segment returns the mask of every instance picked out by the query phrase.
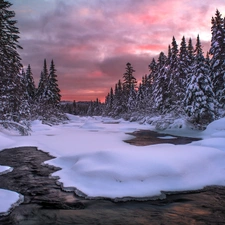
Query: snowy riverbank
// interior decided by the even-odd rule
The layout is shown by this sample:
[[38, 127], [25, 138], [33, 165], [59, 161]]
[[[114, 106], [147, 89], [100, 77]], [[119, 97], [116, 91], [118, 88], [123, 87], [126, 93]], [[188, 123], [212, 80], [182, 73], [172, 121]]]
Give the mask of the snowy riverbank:
[[[221, 119], [210, 124], [205, 132], [190, 131], [185, 125], [182, 129], [170, 129], [167, 133], [177, 133], [186, 135], [202, 137], [203, 140], [186, 145], [161, 144], [149, 146], [132, 146], [122, 141], [133, 137], [124, 133], [143, 129], [154, 129], [154, 127], [149, 125], [141, 125], [137, 123], [132, 123], [122, 120], [115, 121], [109, 118], [95, 117], [93, 118], [70, 116], [71, 121], [67, 124], [50, 127], [42, 124], [39, 120], [32, 123], [32, 132], [31, 136], [23, 137], [16, 134], [0, 132], [0, 149], [23, 146], [37, 146], [38, 148], [48, 152], [58, 158], [45, 162], [63, 169], [56, 172], [52, 176], [59, 176], [64, 187], [70, 189], [77, 189], [89, 198], [98, 197], [116, 198], [129, 197], [140, 198], [144, 197], [159, 196], [162, 191], [178, 191], [199, 189], [209, 185], [225, 185], [224, 173], [225, 169], [225, 119]], [[7, 205], [12, 205], [9, 201]]]

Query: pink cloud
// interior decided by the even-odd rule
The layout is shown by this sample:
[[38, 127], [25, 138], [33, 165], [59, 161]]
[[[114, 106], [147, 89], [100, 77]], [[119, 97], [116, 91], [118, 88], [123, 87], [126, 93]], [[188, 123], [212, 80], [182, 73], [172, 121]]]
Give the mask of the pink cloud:
[[[21, 1], [11, 0], [15, 6], [14, 11], [19, 14], [17, 18], [20, 31], [21, 43], [24, 49], [21, 53], [24, 65], [31, 64], [36, 81], [38, 81], [43, 65], [44, 57], [49, 61], [54, 58], [59, 80], [59, 85], [62, 90], [63, 99], [80, 99], [93, 100], [97, 97], [104, 98], [110, 88], [122, 77], [126, 63], [131, 62], [136, 71], [135, 76], [139, 79], [148, 72], [148, 65], [153, 57], [157, 58], [161, 50], [167, 54], [167, 49], [174, 35], [178, 44], [179, 44], [183, 35], [189, 40], [190, 36], [193, 40], [193, 45], [196, 37], [199, 34], [204, 46], [204, 53], [208, 50], [211, 37], [211, 17], [215, 15], [216, 6], [225, 16], [225, 6], [223, 0], [210, 0], [200, 1], [192, 0], [188, 1], [174, 0], [139, 0], [122, 0], [124, 1], [115, 0], [99, 1], [101, 0], [65, 1], [52, 0], [51, 3], [43, 0], [33, 2], [28, 0]], [[44, 3], [44, 9], [42, 9], [42, 3]]]

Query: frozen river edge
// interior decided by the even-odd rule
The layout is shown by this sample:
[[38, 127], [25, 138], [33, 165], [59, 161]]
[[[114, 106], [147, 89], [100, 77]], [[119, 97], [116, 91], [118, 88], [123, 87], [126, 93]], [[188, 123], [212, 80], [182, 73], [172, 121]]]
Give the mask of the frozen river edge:
[[[99, 200], [87, 200], [74, 195], [73, 193], [62, 191], [56, 183], [57, 179], [50, 178], [51, 174], [60, 168], [43, 166], [43, 162], [52, 158], [49, 154], [39, 150], [34, 147], [22, 147], [17, 148], [4, 150], [0, 152], [0, 164], [6, 164], [14, 168], [13, 172], [2, 175], [0, 187], [20, 193], [24, 195], [24, 202], [19, 206], [15, 208], [11, 214], [0, 218], [0, 224], [4, 225], [13, 224], [43, 224], [43, 221], [50, 222], [63, 221], [63, 224], [71, 224], [71, 220], [75, 224], [99, 224], [98, 220], [103, 224], [149, 224], [150, 220], [154, 224], [164, 223], [179, 224], [203, 224], [205, 222], [212, 224], [216, 224], [224, 222], [225, 218], [224, 212], [225, 206], [225, 187], [208, 187], [201, 190], [183, 193], [182, 192], [167, 194], [167, 199], [138, 202], [137, 201], [119, 202], [116, 203], [105, 199]], [[186, 220], [182, 221], [185, 215]]]

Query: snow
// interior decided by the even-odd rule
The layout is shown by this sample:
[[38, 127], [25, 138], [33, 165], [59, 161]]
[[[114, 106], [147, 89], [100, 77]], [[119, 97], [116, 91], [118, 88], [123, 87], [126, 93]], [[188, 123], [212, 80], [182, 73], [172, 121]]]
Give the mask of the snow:
[[5, 215], [7, 215], [9, 211], [13, 208], [18, 204], [23, 201], [23, 197], [19, 194], [15, 192], [7, 190], [1, 189], [0, 190], [0, 197], [1, 201], [0, 204], [0, 216]]
[[172, 134], [186, 135], [198, 137], [202, 137], [203, 140], [184, 145], [162, 144], [147, 146], [133, 146], [122, 141], [130, 139], [134, 136], [126, 134], [142, 129], [154, 130], [154, 126], [139, 123], [100, 117], [81, 117], [69, 115], [70, 122], [66, 124], [50, 126], [43, 124], [37, 120], [32, 122], [32, 135], [27, 137], [0, 133], [0, 149], [21, 146], [36, 146], [40, 149], [48, 152], [57, 158], [44, 162], [48, 164], [63, 168], [51, 175], [58, 176], [63, 188], [70, 190], [74, 190], [78, 193], [90, 198], [102, 197], [109, 198], [121, 198], [125, 197], [140, 198], [148, 198], [161, 195], [165, 191], [183, 191], [200, 189], [209, 185], [225, 185], [225, 119], [221, 119], [210, 124], [205, 131], [201, 132], [192, 131], [182, 120], [177, 121], [167, 130], [162, 132], [169, 134], [163, 138], [170, 139]]
[[11, 167], [5, 166], [1, 166], [0, 164], [0, 175], [10, 172], [13, 170]]
[[[15, 192], [7, 190], [1, 189], [0, 190], [0, 200], [1, 198], [0, 205], [0, 216], [2, 215], [6, 215], [9, 211], [10, 210], [18, 204], [23, 201], [23, 196]], [[13, 171], [11, 170], [13, 169], [7, 166], [0, 166], [0, 175], [1, 175], [5, 173]], [[5, 140], [7, 140], [6, 138]]]
[[166, 136], [162, 137], [157, 137], [160, 139], [176, 139], [178, 137], [170, 136]]

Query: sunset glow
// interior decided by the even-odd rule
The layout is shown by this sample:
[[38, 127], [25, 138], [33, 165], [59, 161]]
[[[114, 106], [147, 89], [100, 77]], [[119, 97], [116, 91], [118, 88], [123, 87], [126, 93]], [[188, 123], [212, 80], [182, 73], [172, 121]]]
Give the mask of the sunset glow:
[[217, 0], [213, 1], [207, 0], [199, 2], [193, 0], [189, 1], [171, 0], [162, 1], [160, 0], [146, 0], [140, 1], [132, 0], [114, 1], [102, 0], [79, 0], [75, 1], [43, 0], [35, 1], [25, 0], [21, 1], [15, 0], [9, 0], [13, 4], [12, 8], [15, 12], [20, 32], [20, 44], [23, 48], [20, 53], [25, 68], [30, 63], [36, 83], [36, 87], [43, 66], [43, 62], [46, 57], [49, 66], [52, 59], [55, 63], [62, 96], [62, 100], [74, 100], [78, 101], [82, 100], [94, 100], [98, 98], [104, 101], [105, 97], [110, 89], [123, 75], [126, 63], [130, 62], [135, 70], [135, 76], [139, 81], [143, 75], [148, 74], [148, 66], [154, 56], [157, 59], [160, 52], [162, 51], [167, 55], [167, 49], [172, 40], [173, 35], [179, 45], [183, 35], [187, 39], [192, 38], [194, 46], [197, 35], [199, 34], [205, 53], [207, 52], [210, 46], [211, 34], [211, 19], [215, 14], [217, 8], [225, 17], [225, 6], [223, 0]]

